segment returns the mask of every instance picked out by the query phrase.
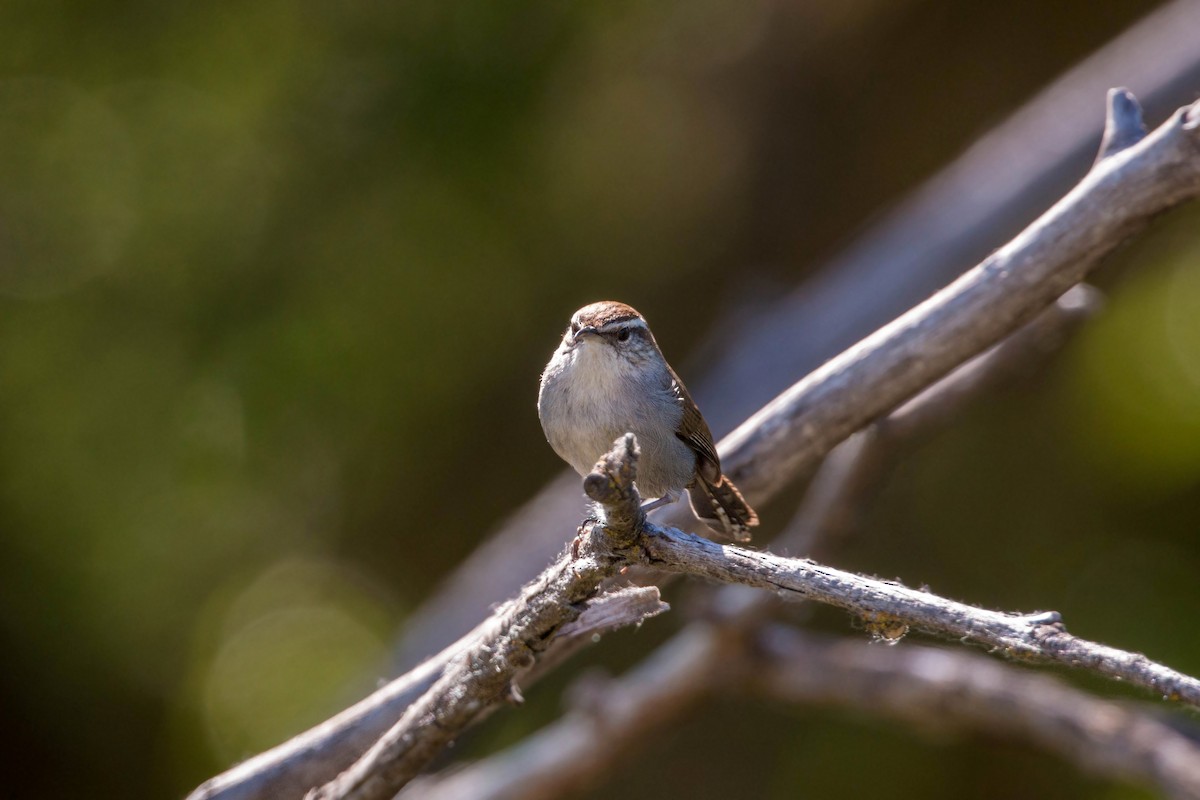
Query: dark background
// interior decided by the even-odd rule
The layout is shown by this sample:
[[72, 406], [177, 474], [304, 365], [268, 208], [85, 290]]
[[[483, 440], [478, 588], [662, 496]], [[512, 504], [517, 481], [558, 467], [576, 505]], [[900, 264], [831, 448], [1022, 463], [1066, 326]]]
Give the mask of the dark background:
[[[1131, 0], [959, 4], [953, 0], [495, 3], [91, 3], [13, 2], [0, 7], [0, 647], [0, 707], [15, 742], [5, 780], [14, 797], [170, 797], [365, 695], [388, 672], [389, 652], [406, 616], [500, 519], [562, 469], [543, 439], [534, 410], [537, 376], [573, 309], [606, 296], [639, 306], [685, 379], [704, 370], [692, 351], [716, 316], [794, 287], [873, 218], [1052, 79], [1156, 6]], [[1077, 633], [1200, 673], [1200, 541], [1200, 214], [1189, 208], [1162, 221], [1106, 268], [1110, 305], [1038, 380], [981, 405], [896, 471], [861, 535], [831, 558], [840, 567], [891, 577], [998, 609], [1058, 608]], [[595, 794], [636, 797], [1136, 797], [1137, 789], [1079, 778], [1072, 767], [1018, 743], [978, 736], [926, 736], [866, 717], [728, 701], [652, 744]], [[525, 710], [499, 714], [455, 752], [471, 755], [517, 739], [557, 713], [564, 675], [535, 688]], [[611, 638], [582, 661], [631, 664], [679, 623], [668, 617]], [[829, 613], [817, 622], [846, 633], [848, 620]]]

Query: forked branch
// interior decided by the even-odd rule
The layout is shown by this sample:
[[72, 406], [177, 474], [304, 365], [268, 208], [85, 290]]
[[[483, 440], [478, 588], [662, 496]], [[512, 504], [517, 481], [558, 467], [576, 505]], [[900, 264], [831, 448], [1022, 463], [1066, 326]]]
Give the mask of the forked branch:
[[[644, 526], [625, 478], [635, 467], [631, 446], [625, 442], [602, 476], [584, 488], [608, 507], [607, 526], [587, 525], [578, 544], [469, 636], [422, 669], [435, 682], [367, 754], [313, 797], [390, 797], [447, 743], [477, 720], [483, 711], [508, 697], [512, 680], [622, 565], [643, 561], [675, 571], [770, 588], [789, 596], [806, 597], [846, 608], [889, 630], [909, 626], [974, 641], [1023, 658], [1058, 661], [1141, 684], [1200, 708], [1200, 683], [1139, 656], [1070, 637], [1052, 615], [1012, 615], [991, 612], [806, 562], [720, 546], [668, 527]], [[1200, 194], [1200, 102], [1177, 112], [1154, 133], [1120, 150], [1121, 138], [1076, 188], [1015, 239], [940, 293], [820, 368], [759, 411], [721, 444], [726, 471], [757, 505], [767, 499], [800, 473], [812, 467], [839, 441], [941, 378], [956, 366], [1002, 340], [1085, 276], [1102, 257], [1164, 210]], [[252, 761], [255, 767], [220, 776], [196, 790], [192, 798], [285, 796], [309, 784], [323, 770], [343, 768], [353, 751], [325, 752], [321, 743], [346, 737], [343, 723], [302, 735], [303, 747], [289, 745]], [[1110, 95], [1109, 123], [1126, 129], [1133, 97], [1119, 91]], [[314, 756], [325, 758], [311, 771]]]
[[525, 602], [543, 606], [559, 591], [566, 606], [573, 591], [582, 593], [573, 603], [586, 598], [588, 583], [613, 574], [622, 565], [640, 563], [673, 572], [773, 590], [784, 599], [817, 601], [848, 610], [865, 620], [869, 629], [887, 638], [903, 635], [910, 627], [985, 646], [995, 652], [1026, 661], [1052, 662], [1152, 689], [1200, 710], [1200, 681], [1137, 655], [1068, 635], [1056, 613], [1010, 614], [977, 608], [899, 585], [859, 576], [802, 559], [791, 559], [714, 542], [674, 529], [652, 525], [645, 520], [635, 486], [637, 453], [633, 434], [624, 435], [584, 481], [585, 492], [603, 507], [604, 522], [591, 521], [557, 562], [499, 614], [496, 634], [483, 640], [424, 695], [384, 737], [347, 771], [309, 796], [310, 800], [384, 800], [399, 791], [441, 748], [474, 721], [486, 705], [502, 702], [504, 687], [528, 661], [508, 659], [507, 652], [529, 647], [529, 634], [544, 643], [561, 621], [543, 631], [541, 625], [514, 637], [516, 619], [538, 620], [547, 612], [522, 608]]

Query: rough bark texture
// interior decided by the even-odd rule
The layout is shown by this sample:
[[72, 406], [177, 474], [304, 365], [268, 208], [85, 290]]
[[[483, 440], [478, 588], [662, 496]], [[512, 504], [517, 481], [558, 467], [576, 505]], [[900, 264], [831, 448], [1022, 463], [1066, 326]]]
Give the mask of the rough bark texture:
[[1200, 745], [1141, 708], [1093, 697], [1049, 676], [1034, 674], [969, 653], [919, 645], [883, 649], [864, 642], [807, 635], [781, 625], [768, 626], [760, 633], [735, 638], [700, 623], [679, 634], [643, 664], [617, 680], [587, 688], [565, 716], [502, 753], [443, 776], [416, 781], [400, 796], [402, 800], [445, 800], [468, 797], [478, 800], [547, 800], [570, 797], [613, 768], [647, 736], [662, 731], [698, 702], [740, 688], [762, 694], [769, 702], [850, 709], [860, 714], [889, 717], [921, 732], [954, 729], [1016, 738], [1044, 748], [1092, 775], [1136, 781], [1176, 798], [1200, 798]]
[[716, 543], [678, 530], [647, 525], [639, 545], [646, 561], [657, 568], [726, 583], [734, 583], [769, 589], [785, 600], [811, 600], [841, 608], [860, 617], [874, 634], [886, 639], [900, 638], [911, 628], [983, 646], [1008, 657], [1026, 661], [1053, 662], [1146, 688], [1169, 700], [1177, 700], [1200, 711], [1200, 681], [1138, 655], [1069, 635], [1057, 612], [1012, 614], [977, 608], [894, 583], [870, 579], [802, 559], [792, 559]]

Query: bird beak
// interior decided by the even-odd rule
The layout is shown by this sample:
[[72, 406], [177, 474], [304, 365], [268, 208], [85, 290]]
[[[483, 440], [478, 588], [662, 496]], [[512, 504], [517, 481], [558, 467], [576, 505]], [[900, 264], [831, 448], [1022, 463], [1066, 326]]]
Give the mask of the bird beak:
[[599, 331], [594, 327], [589, 326], [581, 328], [573, 334], [573, 342], [577, 342], [586, 336], [599, 336]]

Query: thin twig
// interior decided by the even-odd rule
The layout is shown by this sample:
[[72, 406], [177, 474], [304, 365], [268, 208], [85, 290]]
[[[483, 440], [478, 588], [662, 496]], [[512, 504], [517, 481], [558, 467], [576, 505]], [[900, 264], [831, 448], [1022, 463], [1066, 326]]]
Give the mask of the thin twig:
[[1021, 661], [1055, 663], [1149, 689], [1169, 700], [1176, 700], [1200, 711], [1200, 681], [1139, 655], [1070, 635], [1056, 612], [1013, 614], [982, 609], [894, 583], [867, 578], [803, 559], [793, 559], [714, 542], [674, 529], [647, 524], [638, 543], [643, 560], [657, 569], [771, 590], [784, 600], [811, 600], [844, 609], [862, 618], [870, 629], [888, 638], [899, 638], [909, 627], [980, 646]]

